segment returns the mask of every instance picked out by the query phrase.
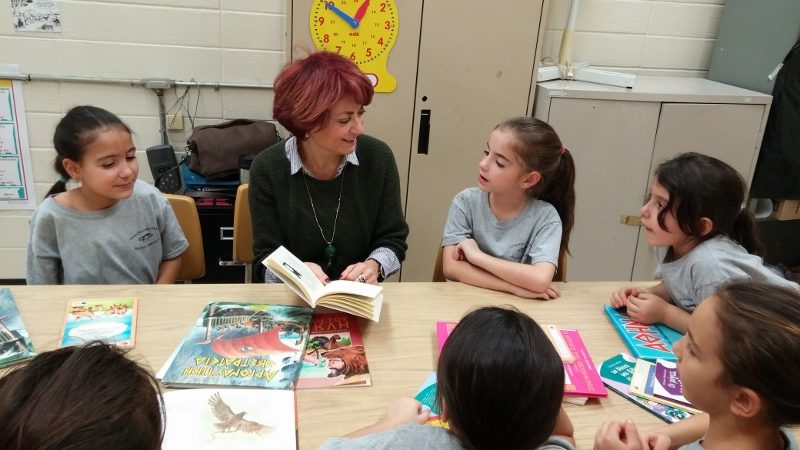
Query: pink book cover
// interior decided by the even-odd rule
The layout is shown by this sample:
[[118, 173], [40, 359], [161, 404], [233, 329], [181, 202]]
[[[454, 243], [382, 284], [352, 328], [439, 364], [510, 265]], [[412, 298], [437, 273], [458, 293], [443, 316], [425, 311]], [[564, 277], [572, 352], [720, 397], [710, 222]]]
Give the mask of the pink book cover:
[[436, 321], [437, 346], [440, 353], [445, 342], [452, 331], [457, 324], [457, 322]]
[[595, 397], [607, 397], [607, 391], [577, 329], [559, 329], [567, 346], [574, 357], [574, 362], [563, 361], [565, 372], [565, 395]]

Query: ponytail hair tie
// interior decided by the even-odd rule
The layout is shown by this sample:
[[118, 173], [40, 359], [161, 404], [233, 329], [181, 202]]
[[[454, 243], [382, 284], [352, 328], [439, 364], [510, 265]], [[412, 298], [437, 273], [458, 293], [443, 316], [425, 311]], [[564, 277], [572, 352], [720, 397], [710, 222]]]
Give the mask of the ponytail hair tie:
[[565, 155], [563, 154], [569, 150], [562, 145], [560, 149], [560, 155]]

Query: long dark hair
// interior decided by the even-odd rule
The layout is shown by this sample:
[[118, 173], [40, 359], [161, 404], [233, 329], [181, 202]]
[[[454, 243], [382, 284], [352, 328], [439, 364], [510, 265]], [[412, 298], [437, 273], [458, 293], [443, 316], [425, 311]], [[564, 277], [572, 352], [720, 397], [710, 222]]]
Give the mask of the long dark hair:
[[[763, 246], [757, 236], [755, 219], [743, 205], [745, 200], [746, 184], [741, 175], [729, 165], [713, 157], [693, 152], [688, 152], [679, 155], [659, 165], [656, 169], [654, 175], [659, 184], [665, 188], [669, 194], [668, 202], [658, 215], [658, 224], [665, 230], [665, 216], [673, 211], [681, 231], [688, 236], [695, 236], [703, 241], [722, 234], [736, 241], [750, 253], [763, 256]], [[701, 220], [704, 216], [713, 222], [712, 230], [705, 235], [701, 236], [702, 225]]]
[[455, 328], [443, 347], [438, 363], [437, 402], [445, 411], [452, 432], [466, 449], [532, 449], [538, 447], [553, 433], [558, 417], [563, 394], [564, 370], [560, 358], [547, 337], [533, 319], [511, 307], [484, 307], [468, 313]]
[[12, 450], [35, 449], [108, 449], [153, 450], [160, 449], [164, 431], [161, 409], [161, 396], [157, 382], [150, 373], [113, 346], [97, 343], [81, 347], [68, 347], [42, 353], [25, 365], [14, 370], [0, 379], [0, 448]]
[[575, 179], [575, 168], [574, 161], [569, 151], [564, 148], [560, 139], [554, 129], [544, 121], [529, 117], [517, 117], [502, 122], [495, 128], [509, 131], [515, 136], [516, 144], [514, 149], [527, 171], [538, 171], [541, 175], [541, 181], [529, 189], [529, 195], [552, 204], [558, 213], [562, 223], [561, 248], [568, 250], [568, 243], [574, 223], [575, 193], [574, 187]]
[[72, 108], [58, 123], [55, 130], [53, 141], [57, 156], [54, 162], [54, 169], [62, 177], [49, 190], [46, 196], [52, 195], [66, 191], [66, 183], [70, 176], [63, 164], [64, 159], [69, 159], [78, 163], [82, 160], [86, 145], [90, 144], [98, 135], [101, 130], [107, 127], [117, 126], [131, 133], [131, 129], [115, 115], [107, 110], [97, 107], [85, 105]]
[[800, 377], [800, 294], [797, 290], [762, 282], [741, 281], [722, 286], [716, 293], [720, 301], [717, 310], [717, 318], [722, 335], [720, 353], [724, 368], [724, 380], [740, 386], [752, 389], [760, 395], [767, 410], [765, 415], [774, 426], [800, 424], [800, 386], [797, 382]]

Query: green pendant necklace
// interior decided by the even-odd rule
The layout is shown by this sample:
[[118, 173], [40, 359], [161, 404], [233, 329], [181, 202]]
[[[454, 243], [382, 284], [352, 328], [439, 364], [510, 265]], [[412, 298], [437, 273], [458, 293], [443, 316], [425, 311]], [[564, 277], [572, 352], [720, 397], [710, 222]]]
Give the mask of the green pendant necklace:
[[328, 259], [325, 270], [327, 272], [332, 265], [333, 259], [336, 253], [336, 249], [332, 244], [335, 236], [342, 196], [345, 165], [342, 169], [340, 185], [340, 189], [332, 232], [330, 240], [326, 238], [324, 232], [318, 219], [314, 204], [306, 178], [308, 176], [303, 169], [303, 178], [309, 199], [315, 221], [317, 225], [323, 240], [327, 245], [324, 250], [324, 253]]

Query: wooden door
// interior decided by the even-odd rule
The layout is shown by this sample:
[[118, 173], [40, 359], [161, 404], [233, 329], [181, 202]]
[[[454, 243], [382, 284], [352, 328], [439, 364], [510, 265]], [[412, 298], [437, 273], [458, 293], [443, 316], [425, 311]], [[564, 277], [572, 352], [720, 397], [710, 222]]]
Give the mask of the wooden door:
[[[414, 128], [411, 148], [406, 212], [410, 228], [409, 249], [401, 277], [402, 281], [430, 281], [450, 202], [456, 193], [467, 187], [477, 186], [478, 165], [490, 133], [496, 124], [507, 118], [527, 114], [535, 81], [537, 39], [541, 24], [542, 0], [505, 0], [488, 3], [484, 1], [466, 0], [457, 2], [429, 1], [424, 3], [419, 55], [417, 86], [414, 107]], [[420, 128], [420, 119], [425, 114], [430, 126]]]
[[660, 102], [636, 102], [565, 98], [539, 99], [536, 103], [550, 103], [549, 110], [536, 116], [551, 124], [573, 156], [576, 166], [576, 199], [575, 224], [570, 241], [571, 254], [568, 261], [567, 280], [574, 281], [630, 280], [639, 232], [639, 226], [620, 223], [622, 215], [638, 218], [646, 185], [660, 108]]
[[[647, 186], [648, 190], [653, 171], [657, 165], [678, 154], [689, 151], [694, 151], [715, 157], [731, 165], [744, 177], [749, 186], [753, 173], [758, 152], [763, 114], [765, 113], [765, 105], [725, 104], [663, 103], [661, 111]], [[643, 229], [640, 233], [632, 277], [633, 280], [650, 280], [658, 263], [655, 249], [647, 245]]]

